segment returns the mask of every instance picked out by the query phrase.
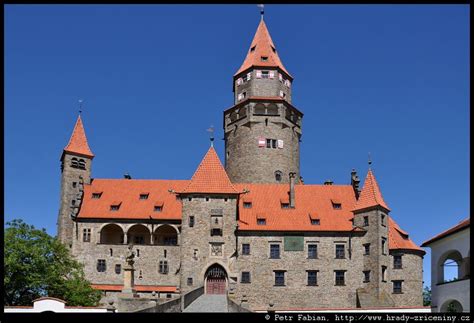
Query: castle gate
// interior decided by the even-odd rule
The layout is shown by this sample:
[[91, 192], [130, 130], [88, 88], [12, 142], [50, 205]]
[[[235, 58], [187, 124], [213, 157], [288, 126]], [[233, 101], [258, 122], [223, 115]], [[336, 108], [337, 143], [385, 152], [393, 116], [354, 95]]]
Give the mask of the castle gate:
[[224, 268], [217, 264], [214, 264], [207, 270], [205, 276], [206, 294], [226, 294], [226, 285], [227, 275]]

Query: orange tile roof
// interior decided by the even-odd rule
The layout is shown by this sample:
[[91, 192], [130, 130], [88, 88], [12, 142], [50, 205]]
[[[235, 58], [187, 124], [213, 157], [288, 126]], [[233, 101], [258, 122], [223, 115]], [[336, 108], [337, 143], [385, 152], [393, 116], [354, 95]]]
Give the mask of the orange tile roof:
[[[169, 192], [168, 190], [181, 191], [188, 185], [189, 181], [185, 180], [151, 180], [129, 179], [94, 179], [90, 185], [84, 185], [84, 196], [78, 218], [138, 219], [149, 219], [150, 215], [153, 219], [168, 220], [181, 220], [181, 214], [182, 210], [181, 202], [177, 199], [175, 194]], [[163, 207], [161, 212], [154, 212], [154, 207], [157, 202], [162, 202]], [[139, 196], [142, 191], [150, 192], [147, 200], [140, 200]], [[92, 192], [102, 192], [100, 199], [92, 199]], [[111, 211], [110, 206], [120, 202], [120, 208], [116, 211]]]
[[[176, 293], [177, 291], [177, 287], [175, 286], [170, 286], [148, 285], [135, 285], [134, 288], [137, 292], [146, 292], [150, 291], [150, 292], [154, 291], [159, 292]], [[123, 289], [123, 285], [105, 284], [91, 284], [91, 287], [95, 289], [101, 290], [112, 291], [120, 291]]]
[[218, 156], [214, 148], [210, 147], [207, 153], [201, 162], [188, 185], [181, 193], [222, 193], [239, 194], [232, 184], [220, 161]]
[[368, 170], [367, 176], [364, 183], [364, 186], [361, 192], [358, 200], [353, 210], [360, 210], [375, 206], [381, 206], [390, 211], [383, 198], [377, 182], [373, 173], [371, 169]]
[[95, 156], [90, 149], [87, 140], [81, 117], [80, 115], [79, 115], [74, 128], [73, 132], [67, 145], [64, 149], [64, 152], [68, 152], [75, 153], [86, 156], [92, 158]]
[[425, 247], [434, 242], [438, 240], [448, 236], [454, 233], [464, 229], [470, 227], [470, 218], [468, 218], [463, 220], [456, 225], [446, 230], [432, 238], [422, 243], [421, 247]]
[[418, 250], [424, 253], [423, 249], [416, 245], [409, 237], [408, 233], [401, 229], [395, 221], [390, 217], [388, 217], [388, 222], [389, 248], [390, 250], [403, 249]]
[[[235, 76], [253, 66], [272, 67], [278, 67], [282, 70], [289, 76], [291, 76], [282, 63], [276, 51], [276, 48], [273, 42], [266, 25], [263, 19], [260, 22], [246, 57], [242, 65], [239, 69], [234, 76]], [[267, 57], [267, 61], [262, 61], [260, 57]], [[252, 52], [252, 47], [254, 49]]]

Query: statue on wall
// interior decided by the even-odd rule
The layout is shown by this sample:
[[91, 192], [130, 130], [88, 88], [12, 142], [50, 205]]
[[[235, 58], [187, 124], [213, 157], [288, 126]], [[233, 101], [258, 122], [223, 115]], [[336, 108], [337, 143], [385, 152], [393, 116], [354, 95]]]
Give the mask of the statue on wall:
[[133, 250], [133, 245], [129, 243], [128, 250], [126, 257], [126, 261], [129, 266], [133, 268], [134, 263], [135, 253]]

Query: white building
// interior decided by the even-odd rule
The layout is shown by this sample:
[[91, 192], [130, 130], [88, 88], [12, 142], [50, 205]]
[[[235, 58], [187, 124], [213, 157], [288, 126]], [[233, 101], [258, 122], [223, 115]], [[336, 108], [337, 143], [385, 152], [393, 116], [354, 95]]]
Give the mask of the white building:
[[66, 306], [66, 302], [60, 299], [49, 297], [43, 297], [37, 299], [33, 301], [33, 306], [7, 306], [3, 309], [5, 313], [41, 313], [45, 312], [66, 313], [104, 313], [111, 312], [107, 308], [103, 307], [86, 307], [70, 306]]
[[[424, 242], [421, 247], [431, 247], [431, 279], [432, 301], [432, 312], [446, 312], [450, 311], [463, 312], [470, 312], [470, 218], [467, 218], [451, 228]], [[457, 269], [457, 275], [451, 279], [447, 279], [448, 265]]]

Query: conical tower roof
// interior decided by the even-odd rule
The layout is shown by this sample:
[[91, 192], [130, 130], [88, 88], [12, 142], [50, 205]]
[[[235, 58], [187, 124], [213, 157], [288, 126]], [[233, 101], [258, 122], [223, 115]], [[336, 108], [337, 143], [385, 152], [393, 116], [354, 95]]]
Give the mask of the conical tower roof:
[[368, 170], [367, 176], [365, 180], [364, 185], [356, 204], [354, 207], [353, 211], [360, 210], [368, 208], [375, 206], [381, 206], [387, 210], [390, 211], [388, 207], [383, 198], [377, 182], [373, 173], [371, 169]]
[[212, 146], [210, 148], [194, 174], [189, 184], [181, 193], [207, 193], [238, 194], [238, 192], [232, 184], [220, 161], [218, 155]]
[[95, 156], [90, 149], [87, 140], [81, 117], [80, 115], [79, 115], [74, 128], [73, 132], [67, 145], [64, 149], [64, 152], [74, 153], [77, 154], [92, 158]]
[[239, 69], [234, 76], [235, 76], [253, 66], [270, 67], [278, 67], [291, 77], [289, 73], [285, 68], [279, 57], [274, 44], [271, 37], [266, 25], [262, 18], [261, 20], [254, 37], [246, 57], [242, 65]]

